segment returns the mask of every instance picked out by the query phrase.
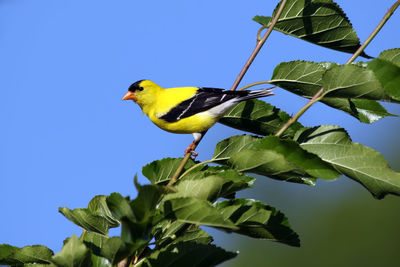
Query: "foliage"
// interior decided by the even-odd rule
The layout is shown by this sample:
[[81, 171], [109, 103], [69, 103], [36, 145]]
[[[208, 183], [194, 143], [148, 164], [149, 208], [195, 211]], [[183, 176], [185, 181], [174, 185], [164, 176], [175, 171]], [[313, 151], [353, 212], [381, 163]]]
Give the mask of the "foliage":
[[[0, 264], [16, 266], [114, 266], [118, 264], [126, 266], [213, 266], [237, 256], [237, 252], [229, 252], [213, 244], [213, 238], [198, 226], [204, 225], [223, 231], [260, 239], [270, 240], [297, 247], [301, 245], [299, 236], [291, 227], [285, 215], [276, 208], [252, 199], [237, 198], [236, 193], [251, 187], [255, 179], [250, 173], [283, 181], [311, 185], [318, 179], [334, 180], [343, 175], [360, 183], [376, 198], [382, 198], [388, 194], [400, 195], [400, 174], [391, 169], [385, 159], [377, 151], [357, 143], [353, 143], [345, 130], [339, 126], [327, 125], [305, 127], [278, 108], [259, 100], [250, 100], [236, 106], [221, 119], [219, 123], [257, 135], [234, 136], [221, 141], [216, 146], [213, 157], [206, 162], [184, 161], [179, 158], [166, 158], [154, 161], [143, 167], [142, 172], [151, 184], [139, 185], [135, 179], [135, 185], [138, 195], [132, 200], [115, 192], [107, 196], [94, 196], [87, 208], [71, 209], [65, 207], [58, 209], [65, 217], [83, 229], [81, 237], [73, 236], [65, 240], [63, 249], [56, 254], [44, 246], [28, 246], [19, 248], [4, 244], [0, 246]], [[364, 123], [372, 123], [387, 116], [393, 116], [378, 101], [400, 103], [400, 48], [395, 48], [382, 52], [378, 57], [366, 62], [339, 64], [328, 62], [310, 62], [300, 60], [280, 63], [275, 69], [269, 83], [311, 100], [310, 105], [318, 100], [331, 107], [345, 112]], [[266, 27], [271, 27], [286, 34], [332, 49], [370, 58], [360, 50], [361, 44], [347, 16], [337, 4], [330, 0], [290, 0], [280, 2], [271, 17], [257, 16], [253, 19]], [[108, 234], [109, 228], [121, 226], [121, 236], [111, 238]], [[279, 16], [275, 27], [272, 19]], [[280, 4], [284, 5], [281, 14], [279, 8]]]

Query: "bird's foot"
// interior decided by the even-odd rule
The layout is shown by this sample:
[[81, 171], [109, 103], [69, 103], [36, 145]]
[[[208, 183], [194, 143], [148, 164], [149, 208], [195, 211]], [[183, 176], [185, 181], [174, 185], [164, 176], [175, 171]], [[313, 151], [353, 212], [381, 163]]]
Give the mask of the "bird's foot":
[[184, 156], [188, 155], [186, 154], [191, 154], [190, 158], [193, 160], [195, 160], [198, 155], [198, 153], [194, 151], [195, 145], [194, 141], [193, 143], [192, 143], [185, 149]]

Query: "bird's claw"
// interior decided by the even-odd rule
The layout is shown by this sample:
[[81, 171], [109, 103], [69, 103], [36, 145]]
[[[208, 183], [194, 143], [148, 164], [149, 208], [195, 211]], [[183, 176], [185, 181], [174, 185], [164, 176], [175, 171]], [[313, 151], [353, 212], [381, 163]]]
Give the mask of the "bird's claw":
[[188, 146], [185, 150], [184, 155], [185, 157], [187, 154], [191, 154], [190, 158], [193, 160], [195, 160], [198, 155], [199, 154], [195, 151], [194, 150], [195, 145], [193, 142], [192, 144]]
[[193, 160], [195, 160], [198, 155], [198, 153], [197, 152], [193, 150], [193, 151], [190, 152], [191, 154], [190, 158]]

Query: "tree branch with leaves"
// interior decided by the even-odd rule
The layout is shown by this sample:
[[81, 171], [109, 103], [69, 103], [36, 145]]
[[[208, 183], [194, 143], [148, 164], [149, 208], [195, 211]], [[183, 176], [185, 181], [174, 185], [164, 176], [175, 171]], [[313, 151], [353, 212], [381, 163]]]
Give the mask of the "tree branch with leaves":
[[[286, 216], [274, 207], [254, 200], [235, 197], [237, 192], [252, 187], [255, 180], [252, 174], [283, 181], [313, 186], [317, 179], [333, 180], [343, 175], [360, 183], [376, 198], [380, 199], [389, 194], [400, 195], [400, 173], [392, 170], [381, 154], [373, 149], [352, 141], [346, 130], [339, 126], [327, 125], [306, 127], [297, 121], [316, 101], [346, 113], [363, 123], [371, 123], [388, 116], [393, 116], [378, 101], [400, 103], [400, 48], [385, 50], [377, 57], [372, 59], [364, 51], [399, 5], [400, 1], [395, 2], [365, 42], [361, 44], [348, 18], [339, 5], [332, 1], [283, 0], [279, 2], [271, 17], [257, 16], [253, 19], [261, 24], [255, 48], [230, 90], [236, 90], [245, 74], [273, 30], [331, 49], [352, 54], [349, 60], [343, 65], [330, 62], [315, 62], [300, 60], [279, 63], [275, 68], [271, 79], [246, 85], [242, 89], [263, 84], [270, 84], [309, 99], [308, 103], [292, 117], [280, 109], [257, 99], [240, 103], [227, 113], [219, 122], [230, 127], [251, 133], [228, 138], [217, 143], [212, 159], [201, 162], [193, 161], [188, 153], [184, 158], [166, 158], [154, 161], [143, 167], [142, 173], [151, 184], [139, 185], [135, 176], [135, 186], [139, 196], [132, 200], [117, 193], [106, 196], [95, 196], [85, 208], [74, 209], [60, 208], [60, 213], [84, 230], [80, 238], [73, 236], [65, 240], [63, 249], [56, 254], [45, 246], [29, 246], [20, 248], [4, 244], [0, 246], [0, 264], [15, 266], [34, 264], [45, 266], [213, 266], [238, 256], [236, 252], [230, 252], [213, 244], [213, 238], [198, 226], [209, 226], [225, 232], [243, 235], [254, 238], [276, 241], [291, 246], [300, 246], [299, 236], [291, 227]], [[121, 236], [109, 237], [108, 229], [121, 226]], [[372, 60], [353, 63], [359, 55]]]

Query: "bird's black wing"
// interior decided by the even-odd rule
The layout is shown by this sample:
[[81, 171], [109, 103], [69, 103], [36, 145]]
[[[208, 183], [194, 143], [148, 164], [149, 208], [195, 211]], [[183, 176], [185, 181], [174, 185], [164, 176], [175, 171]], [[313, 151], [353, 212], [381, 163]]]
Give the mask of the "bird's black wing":
[[199, 88], [195, 95], [191, 98], [182, 102], [177, 106], [168, 111], [168, 112], [159, 118], [168, 122], [175, 122], [179, 120], [210, 109], [222, 103], [234, 98], [241, 98], [247, 96], [249, 93], [249, 91], [232, 91], [214, 88], [209, 88], [203, 87]]

